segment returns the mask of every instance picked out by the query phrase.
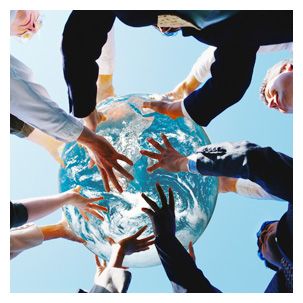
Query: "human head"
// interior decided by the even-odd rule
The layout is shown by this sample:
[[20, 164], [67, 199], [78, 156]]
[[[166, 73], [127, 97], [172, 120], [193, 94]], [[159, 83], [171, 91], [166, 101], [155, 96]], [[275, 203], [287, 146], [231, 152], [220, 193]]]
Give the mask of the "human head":
[[16, 11], [11, 11], [11, 19], [10, 32], [11, 36], [16, 36], [24, 38], [31, 38], [41, 27], [42, 22], [41, 21], [40, 12], [35, 10], [18, 10]]
[[261, 260], [264, 260], [266, 266], [273, 270], [277, 271], [280, 266], [281, 255], [276, 241], [276, 233], [277, 229], [278, 221], [265, 221], [261, 226], [257, 234], [258, 255]]
[[273, 108], [278, 110], [283, 113], [293, 113], [293, 64], [292, 59], [286, 59], [276, 64], [268, 70], [261, 86], [260, 91], [261, 98], [269, 108]]

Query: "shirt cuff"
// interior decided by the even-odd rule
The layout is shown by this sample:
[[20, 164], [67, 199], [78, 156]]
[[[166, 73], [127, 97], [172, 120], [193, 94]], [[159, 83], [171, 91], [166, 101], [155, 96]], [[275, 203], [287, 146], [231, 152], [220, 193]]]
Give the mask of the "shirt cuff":
[[197, 168], [197, 160], [200, 155], [198, 154], [193, 154], [187, 157], [188, 161], [187, 165], [188, 171], [192, 173], [199, 174], [199, 172]]

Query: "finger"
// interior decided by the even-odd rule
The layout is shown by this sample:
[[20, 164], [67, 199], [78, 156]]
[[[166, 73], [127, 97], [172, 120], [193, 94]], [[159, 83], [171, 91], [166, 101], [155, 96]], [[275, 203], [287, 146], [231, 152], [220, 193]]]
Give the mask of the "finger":
[[157, 211], [159, 210], [159, 208], [157, 204], [147, 196], [143, 193], [141, 193], [142, 198], [143, 198], [152, 209], [152, 210]]
[[116, 170], [120, 172], [121, 174], [127, 178], [127, 179], [132, 180], [134, 179], [132, 175], [125, 169], [120, 165], [117, 163], [116, 162], [113, 166]]
[[162, 207], [166, 207], [168, 206], [167, 203], [167, 199], [161, 186], [159, 183], [156, 183], [156, 187], [160, 197], [162, 203]]
[[92, 159], [91, 158], [88, 164], [88, 167], [89, 169], [93, 167], [94, 167], [95, 163], [96, 162]]
[[174, 213], [175, 209], [175, 204], [173, 192], [171, 188], [169, 188], [169, 207]]
[[101, 264], [98, 256], [95, 254], [95, 260], [97, 267], [101, 267]]
[[74, 188], [73, 187], [73, 191], [79, 193], [81, 191], [81, 187], [82, 186], [78, 185]]
[[55, 160], [59, 163], [62, 168], [65, 168], [66, 167], [63, 160], [60, 156], [58, 156], [54, 158], [56, 159]]
[[106, 171], [107, 173], [109, 178], [114, 186], [118, 191], [120, 193], [124, 192], [123, 191], [123, 190], [118, 181], [117, 178], [111, 168], [110, 168]]
[[136, 248], [135, 252], [139, 252], [149, 250], [149, 247], [143, 247], [139, 248]]
[[132, 237], [135, 238], [137, 238], [146, 230], [147, 226], [146, 224], [145, 226], [144, 226], [137, 231]]
[[145, 208], [141, 208], [142, 211], [148, 215], [151, 220], [152, 218], [154, 214], [154, 213], [151, 209]]
[[155, 236], [153, 235], [151, 235], [147, 237], [136, 241], [138, 241], [138, 243], [143, 243], [144, 245], [144, 243], [149, 241], [150, 240], [155, 238]]
[[126, 156], [122, 154], [118, 154], [117, 158], [123, 161], [132, 166], [133, 164], [132, 160], [131, 160]]
[[84, 211], [80, 210], [79, 211], [82, 216], [84, 220], [88, 222], [89, 220], [89, 218]]
[[147, 171], [151, 173], [152, 172], [157, 169], [162, 167], [162, 166], [161, 162], [158, 162], [153, 165], [147, 168]]
[[83, 244], [87, 243], [86, 242], [85, 240], [80, 237], [76, 236], [75, 236], [70, 239], [70, 240]]
[[108, 212], [108, 208], [107, 207], [92, 203], [88, 203], [87, 206], [90, 208], [102, 211], [107, 213]]
[[189, 248], [188, 246], [190, 256], [191, 256], [194, 261], [196, 260], [194, 251], [193, 246], [193, 244], [191, 240], [189, 243]]
[[87, 203], [92, 203], [105, 199], [101, 196], [98, 197], [90, 198], [88, 198], [86, 199]]
[[108, 176], [106, 172], [103, 168], [99, 168], [99, 169], [101, 173], [103, 184], [106, 191], [106, 192], [110, 192], [110, 188], [109, 183]]
[[103, 259], [102, 262], [101, 266], [104, 268], [106, 268], [107, 264], [106, 260]]
[[101, 220], [102, 221], [104, 221], [104, 217], [99, 214], [96, 210], [87, 208], [84, 210], [88, 213], [89, 213], [95, 217]]
[[110, 237], [106, 237], [106, 240], [110, 243], [108, 244], [112, 245], [116, 243], [114, 239]]
[[159, 160], [161, 158], [161, 154], [155, 153], [145, 150], [140, 150], [140, 153], [143, 155], [150, 157], [150, 158]]
[[161, 152], [165, 151], [165, 149], [156, 141], [152, 138], [149, 138], [146, 140], [158, 150]]
[[162, 132], [161, 137], [164, 143], [167, 148], [173, 148], [165, 134], [163, 134]]

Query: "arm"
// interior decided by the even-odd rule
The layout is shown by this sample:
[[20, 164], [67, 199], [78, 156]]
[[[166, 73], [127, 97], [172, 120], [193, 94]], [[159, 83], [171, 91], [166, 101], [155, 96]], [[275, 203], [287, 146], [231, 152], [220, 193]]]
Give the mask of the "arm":
[[98, 76], [98, 66], [96, 61], [100, 56], [101, 50], [107, 39], [107, 35], [111, 28], [115, 20], [115, 16], [112, 11], [73, 11], [66, 23], [63, 34], [62, 47], [64, 75], [68, 88], [68, 94], [71, 112], [77, 117], [84, 118], [94, 111], [96, 104], [96, 94], [97, 90], [96, 83]]
[[224, 176], [231, 177], [248, 179], [260, 185], [268, 193], [284, 200], [292, 201], [293, 172], [292, 167], [292, 158], [275, 151], [269, 147], [264, 148], [249, 142], [244, 141], [237, 143], [227, 143], [215, 144], [203, 147], [194, 154], [188, 157], [190, 159], [188, 164], [190, 171], [200, 173], [204, 175]]
[[147, 214], [151, 221], [156, 238], [155, 243], [160, 259], [168, 277], [172, 283], [175, 290], [187, 292], [219, 292], [219, 290], [212, 286], [203, 274], [197, 267], [192, 257], [175, 237], [176, 224], [175, 223], [175, 205], [173, 193], [171, 188], [169, 188], [169, 197], [168, 201], [161, 186], [157, 183], [156, 187], [162, 202], [162, 209], [152, 200], [144, 194], [142, 193], [143, 198], [152, 209], [142, 208], [142, 211]]
[[33, 198], [21, 200], [17, 203], [23, 205], [26, 209], [28, 216], [26, 221], [30, 222], [41, 218], [48, 215], [64, 205], [72, 205], [79, 208], [80, 211], [86, 220], [88, 220], [86, 213], [90, 213], [101, 220], [105, 219], [97, 211], [107, 211], [107, 208], [93, 203], [103, 199], [102, 197], [92, 198], [85, 198], [79, 194], [80, 188], [79, 186], [76, 188], [68, 191], [57, 195], [50, 196], [37, 198]]
[[21, 120], [57, 139], [66, 142], [77, 140], [83, 129], [82, 123], [67, 113], [51, 100], [47, 92], [44, 87], [32, 81], [31, 72], [22, 62], [11, 56], [10, 101], [10, 112]]
[[202, 271], [198, 269], [194, 261], [176, 237], [167, 237], [157, 236], [155, 242], [157, 250], [163, 266], [170, 281], [179, 286], [177, 291], [180, 291], [180, 286], [182, 287], [184, 292], [188, 292], [215, 293], [220, 292], [217, 288], [212, 285], [204, 275]]
[[257, 46], [253, 47], [234, 45], [218, 47], [215, 52], [215, 61], [211, 67], [211, 71], [212, 77], [199, 89], [195, 91], [183, 100], [183, 115], [188, 116], [198, 124], [203, 126], [207, 126], [213, 118], [214, 118], [227, 108], [240, 100], [246, 91], [250, 83], [253, 72], [257, 48]]
[[161, 134], [165, 146], [163, 146], [151, 138], [146, 139], [161, 153], [156, 153], [145, 150], [141, 150], [139, 153], [159, 161], [146, 169], [151, 172], [159, 168], [163, 168], [172, 172], [189, 171], [193, 173], [199, 173], [203, 175], [222, 176], [227, 177], [248, 179], [260, 185], [267, 193], [287, 201], [292, 201], [292, 184], [293, 186], [292, 158], [275, 151], [270, 147], [264, 148], [252, 143], [245, 141], [237, 143], [230, 143], [228, 142], [217, 144], [208, 145], [201, 148], [194, 154], [186, 157], [176, 151], [172, 146], [165, 135]]

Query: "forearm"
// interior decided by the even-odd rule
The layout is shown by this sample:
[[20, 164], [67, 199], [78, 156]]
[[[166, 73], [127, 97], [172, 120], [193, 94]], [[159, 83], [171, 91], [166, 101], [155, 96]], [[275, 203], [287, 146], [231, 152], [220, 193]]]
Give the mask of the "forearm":
[[270, 148], [263, 148], [247, 141], [232, 143], [227, 142], [219, 144], [214, 144], [200, 148], [197, 153], [190, 156], [189, 166], [191, 172], [195, 172], [204, 175], [221, 176], [248, 179], [260, 185], [266, 192], [285, 200], [292, 201], [292, 158], [277, 152]]
[[[254, 66], [257, 47], [233, 47], [229, 46], [216, 49], [215, 56], [216, 61], [212, 64], [211, 69], [212, 77], [201, 87], [184, 99], [184, 107], [191, 119], [201, 126], [207, 126], [213, 118], [214, 118], [226, 109], [240, 100], [246, 91], [250, 83]], [[235, 69], [235, 62], [237, 63]]]
[[26, 207], [28, 214], [28, 222], [34, 221], [39, 219], [50, 214], [55, 211], [59, 208], [63, 206], [68, 200], [70, 196], [70, 193], [67, 192], [51, 196], [35, 198], [20, 200], [16, 202], [21, 203]]
[[122, 268], [123, 261], [125, 256], [123, 248], [119, 245], [118, 244], [114, 244], [112, 248], [112, 251], [110, 259], [108, 266], [109, 267], [113, 267]]
[[39, 228], [43, 235], [44, 239], [45, 240], [49, 240], [54, 239], [61, 238], [65, 235], [64, 234], [62, 230], [62, 226], [59, 224], [54, 224], [52, 225], [48, 225], [39, 227]]
[[212, 286], [205, 276], [203, 275], [202, 271], [197, 268], [196, 264], [179, 241], [173, 236], [167, 237], [157, 236], [155, 242], [156, 247], [163, 266], [170, 281], [180, 286], [187, 292], [219, 292], [216, 288]]
[[[110, 30], [114, 21], [114, 14], [110, 11], [73, 11], [70, 16], [65, 26], [62, 43], [62, 48], [64, 75], [68, 88], [69, 100], [73, 114], [77, 117], [82, 118], [86, 117], [95, 109], [96, 103], [96, 96], [97, 90], [96, 83], [99, 71], [96, 61], [101, 54], [101, 50], [107, 39], [107, 34]], [[85, 28], [85, 34], [83, 34], [83, 28]], [[102, 26], [100, 28], [100, 22], [102, 22]], [[98, 28], [98, 34], [95, 33]]]

